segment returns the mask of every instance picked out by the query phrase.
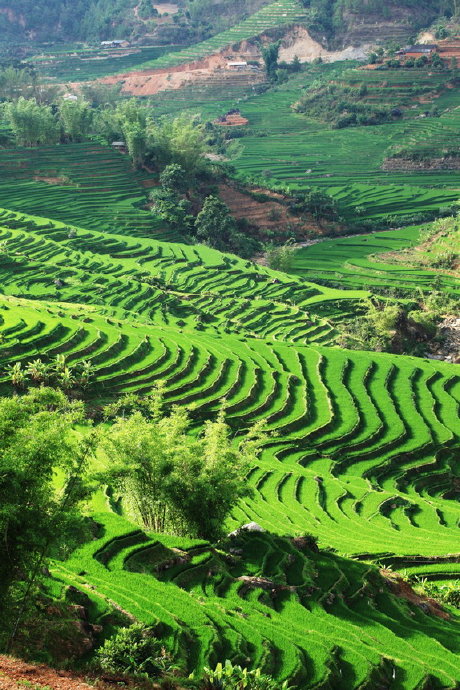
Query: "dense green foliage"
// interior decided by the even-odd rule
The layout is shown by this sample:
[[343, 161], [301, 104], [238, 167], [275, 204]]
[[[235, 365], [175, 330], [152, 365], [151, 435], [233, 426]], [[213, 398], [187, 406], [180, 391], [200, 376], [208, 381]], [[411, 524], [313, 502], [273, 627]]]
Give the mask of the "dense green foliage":
[[244, 481], [245, 474], [256, 457], [257, 440], [253, 432], [235, 448], [230, 441], [229, 432], [222, 413], [215, 422], [208, 422], [200, 439], [189, 436], [190, 420], [185, 411], [177, 409], [166, 417], [161, 414], [161, 398], [153, 397], [148, 408], [149, 420], [138, 411], [127, 417], [117, 418], [109, 433], [103, 440], [103, 447], [111, 465], [102, 477], [103, 481], [123, 493], [125, 507], [145, 528], [160, 532], [169, 531], [175, 534], [182, 534], [211, 539], [218, 538], [227, 517], [239, 498], [249, 495], [250, 491]]
[[42, 40], [56, 39], [73, 40], [83, 39], [88, 40], [123, 38], [130, 29], [128, 10], [133, 6], [132, 0], [98, 0], [94, 3], [90, 0], [38, 0], [32, 7], [27, 0], [2, 0], [0, 7], [13, 13], [14, 21], [10, 22], [6, 13], [1, 15], [2, 21], [2, 31], [13, 33], [19, 26], [21, 30], [31, 31]]
[[134, 624], [129, 627], [120, 629], [112, 639], [108, 639], [97, 652], [96, 661], [102, 670], [112, 674], [141, 675], [151, 678], [156, 678], [162, 675], [168, 668], [167, 658], [161, 641], [155, 637], [154, 631], [140, 624]]
[[332, 122], [335, 127], [339, 129], [353, 125], [374, 125], [381, 124], [402, 116], [402, 112], [398, 110], [391, 111], [387, 108], [376, 106], [364, 100], [368, 93], [366, 88], [346, 88], [333, 85], [328, 85], [323, 87], [308, 89], [293, 106], [295, 112], [304, 113], [310, 117], [314, 117]]
[[[17, 620], [23, 614], [28, 595], [41, 569], [54, 548], [55, 555], [60, 546], [64, 547], [63, 554], [71, 550], [77, 518], [73, 508], [85, 497], [84, 472], [92, 442], [78, 440], [72, 433], [72, 427], [83, 420], [83, 408], [77, 403], [70, 403], [64, 395], [50, 389], [41, 389], [19, 398], [3, 398], [0, 402], [0, 436], [1, 440], [0, 479], [1, 508], [0, 513], [0, 603], [2, 610], [0, 637], [3, 645], [15, 633]], [[55, 492], [54, 477], [58, 470], [64, 479], [60, 492]]]
[[[2, 254], [3, 393], [12, 392], [9, 366], [62, 353], [71, 366], [83, 360], [93, 364], [93, 382], [85, 394], [89, 402], [118, 398], [122, 393], [147, 392], [160, 380], [164, 381], [164, 402], [192, 407], [190, 417], [197, 430], [225, 404], [226, 424], [240, 433], [263, 419], [269, 434], [245, 478], [245, 487], [254, 490], [235, 507], [225, 525], [226, 531], [253, 520], [276, 534], [315, 534], [320, 544], [350, 554], [423, 554], [443, 559], [455, 550], [455, 529], [459, 508], [455, 501], [458, 377], [454, 365], [370, 352], [353, 352], [325, 346], [336, 342], [335, 321], [355, 312], [366, 293], [322, 287], [205, 247], [158, 242], [140, 229], [112, 234], [4, 211], [1, 235], [8, 251]], [[390, 681], [394, 672], [404, 688], [414, 688], [431, 675], [449, 687], [456, 684], [456, 622], [439, 622], [391, 595], [374, 567], [326, 553], [298, 550], [291, 541], [257, 533], [218, 549], [203, 548], [203, 543], [151, 533], [132, 521], [126, 489], [106, 492], [102, 486], [91, 500], [90, 511], [103, 527], [66, 562], [55, 560], [51, 571], [64, 584], [86, 589], [97, 603], [94, 621], [103, 620], [113, 601], [147, 625], [163, 624], [162, 641], [186, 674], [229, 658], [236, 666], [248, 663], [277, 678], [308, 686], [345, 677], [354, 688], [370, 677]], [[61, 147], [68, 156], [89, 153], [86, 143]], [[417, 658], [404, 634], [408, 625], [417, 630]], [[398, 268], [398, 282], [414, 280], [413, 271]], [[168, 169], [162, 183], [177, 184], [177, 169]], [[110, 468], [99, 454], [94, 470], [99, 474]], [[49, 210], [58, 189], [46, 187]], [[124, 409], [122, 426], [132, 425], [130, 409]], [[138, 427], [127, 439], [131, 448], [139, 436]], [[373, 641], [372, 652], [363, 637], [363, 628]], [[235, 562], [231, 549], [244, 551]]]

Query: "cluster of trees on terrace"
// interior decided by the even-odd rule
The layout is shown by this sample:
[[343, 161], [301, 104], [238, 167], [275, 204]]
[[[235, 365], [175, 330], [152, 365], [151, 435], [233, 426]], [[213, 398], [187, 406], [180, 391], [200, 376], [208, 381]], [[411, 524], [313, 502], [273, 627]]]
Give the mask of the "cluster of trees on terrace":
[[[124, 509], [131, 519], [145, 529], [214, 540], [223, 534], [225, 519], [239, 498], [251, 493], [244, 476], [258, 455], [265, 436], [261, 426], [253, 427], [244, 437], [233, 439], [222, 409], [214, 421], [208, 421], [197, 430], [185, 408], [165, 409], [161, 386], [143, 399], [132, 394], [102, 409], [104, 423], [95, 427], [88, 418], [82, 401], [69, 400], [62, 390], [42, 386], [0, 401], [0, 606], [2, 613], [0, 624], [0, 649], [8, 651], [14, 649], [17, 636], [30, 619], [37, 615], [36, 601], [41, 595], [40, 581], [49, 558], [66, 558], [76, 545], [94, 537], [94, 523], [84, 515], [84, 506], [94, 491], [106, 485], [123, 494]], [[104, 465], [107, 469], [94, 471]]]
[[356, 125], [364, 126], [381, 124], [401, 118], [403, 114], [401, 108], [391, 108], [375, 105], [366, 101], [368, 90], [366, 86], [356, 87], [348, 87], [331, 84], [314, 85], [303, 93], [300, 98], [292, 107], [295, 112], [307, 114], [308, 116], [329, 122], [338, 129]]
[[187, 175], [187, 170], [176, 163], [165, 167], [160, 176], [160, 188], [151, 193], [153, 209], [170, 227], [218, 250], [233, 252], [245, 258], [250, 258], [263, 247], [248, 231], [247, 222], [235, 219], [226, 204], [218, 198], [218, 189], [215, 184], [215, 176], [202, 174], [198, 180]]
[[136, 24], [132, 9], [136, 3], [132, 0], [37, 0], [32, 3], [27, 0], [1, 0], [0, 8], [6, 11], [0, 14], [0, 28], [3, 34], [13, 34], [16, 38], [21, 34], [25, 35], [32, 33], [36, 39], [45, 41], [68, 40], [100, 40], [118, 38], [123, 38], [131, 33]]
[[[269, 2], [269, 0], [185, 0], [179, 3], [179, 12], [172, 15], [172, 22], [160, 27], [156, 21], [159, 13], [153, 6], [152, 0], [87, 0], [37, 0], [32, 4], [27, 0], [0, 0], [0, 28], [3, 34], [16, 37], [33, 35], [34, 39], [44, 41], [95, 41], [121, 38], [140, 39], [145, 33], [160, 28], [161, 39], [173, 42], [190, 42], [203, 40], [240, 22]], [[391, 0], [383, 3], [378, 0], [300, 0], [307, 11], [307, 26], [319, 39], [330, 38], [347, 30], [349, 14], [385, 20], [391, 19], [395, 10], [405, 9], [411, 17], [414, 27], [425, 26], [438, 17], [459, 15], [459, 0]]]
[[[160, 175], [160, 186], [150, 194], [154, 211], [174, 230], [184, 233], [190, 237], [221, 251], [233, 252], [245, 258], [250, 258], [265, 248], [271, 253], [274, 249], [269, 239], [269, 231], [259, 230], [255, 233], [245, 218], [237, 219], [233, 217], [228, 207], [218, 196], [219, 191], [216, 182], [225, 180], [225, 175], [212, 171], [211, 174], [202, 173], [199, 178], [191, 178], [180, 165], [174, 164], [165, 167]], [[302, 192], [290, 193], [282, 202], [295, 217], [313, 216], [319, 223], [324, 220], [336, 224], [340, 219], [337, 204], [331, 196], [319, 189], [309, 188]], [[249, 190], [243, 190], [250, 196], [261, 203], [272, 200], [270, 196]], [[285, 270], [286, 261], [273, 258], [273, 267]], [[274, 257], [287, 252], [286, 245], [273, 253]], [[288, 238], [291, 231], [286, 228]]]
[[419, 356], [425, 356], [428, 344], [442, 343], [442, 337], [438, 331], [438, 325], [446, 314], [460, 314], [458, 301], [441, 292], [434, 290], [428, 295], [421, 295], [419, 299], [408, 299], [403, 301], [383, 296], [367, 301], [362, 305], [361, 314], [340, 325], [341, 335], [339, 342], [341, 346], [348, 349], [367, 350]]
[[57, 103], [50, 105], [38, 102], [36, 98], [25, 98], [21, 96], [2, 105], [2, 113], [18, 146], [30, 147], [69, 142], [80, 142], [92, 139], [97, 139], [107, 144], [121, 140], [125, 143], [135, 168], [151, 164], [160, 170], [164, 165], [174, 162], [178, 163], [190, 174], [195, 174], [207, 164], [203, 154], [209, 151], [206, 130], [197, 118], [181, 115], [172, 119], [166, 118], [155, 119], [150, 108], [139, 104], [136, 100], [123, 100], [94, 108], [89, 102], [81, 98], [74, 100], [59, 99]]
[[[217, 145], [222, 152], [228, 144], [211, 124], [205, 125], [198, 116], [183, 114], [173, 117], [154, 117], [152, 109], [134, 99], [123, 99], [94, 107], [84, 99], [60, 99], [54, 104], [39, 103], [38, 99], [21, 96], [1, 104], [2, 113], [16, 145], [27, 147], [93, 140], [109, 145], [117, 140], [123, 142], [135, 168], [144, 168], [160, 174], [160, 187], [152, 193], [153, 210], [172, 228], [222, 251], [230, 251], [248, 259], [262, 249], [263, 237], [257, 238], [250, 231], [247, 221], [233, 218], [228, 208], [218, 197], [217, 181], [225, 177], [225, 171], [218, 170], [208, 156]], [[318, 219], [339, 220], [336, 205], [330, 196], [317, 190], [309, 189], [303, 194], [292, 197], [288, 206], [295, 215], [310, 214]]]

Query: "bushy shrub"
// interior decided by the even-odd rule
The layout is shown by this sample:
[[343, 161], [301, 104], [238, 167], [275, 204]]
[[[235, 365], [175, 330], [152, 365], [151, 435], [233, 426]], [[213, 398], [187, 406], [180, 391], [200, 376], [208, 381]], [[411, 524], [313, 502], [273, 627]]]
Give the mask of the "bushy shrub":
[[113, 638], [106, 640], [95, 656], [95, 660], [105, 672], [117, 674], [136, 675], [146, 675], [153, 678], [159, 677], [171, 669], [171, 661], [160, 641], [156, 638], [152, 629], [140, 624], [135, 624], [125, 628], [121, 628]]

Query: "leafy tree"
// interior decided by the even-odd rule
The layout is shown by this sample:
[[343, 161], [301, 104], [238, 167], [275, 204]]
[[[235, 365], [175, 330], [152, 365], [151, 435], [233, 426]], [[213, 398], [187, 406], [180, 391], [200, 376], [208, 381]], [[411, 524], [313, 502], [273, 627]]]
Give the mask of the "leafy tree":
[[83, 100], [73, 101], [68, 101], [62, 100], [59, 106], [59, 120], [63, 130], [64, 135], [70, 140], [74, 142], [81, 142], [88, 138], [91, 127], [93, 114], [89, 103]]
[[195, 225], [197, 238], [210, 246], [223, 251], [228, 250], [231, 245], [232, 236], [236, 231], [236, 225], [226, 204], [214, 196], [208, 196], [205, 200], [202, 209], [196, 218]]
[[112, 427], [101, 435], [101, 445], [110, 459], [110, 468], [100, 476], [102, 480], [122, 491], [129, 511], [148, 529], [192, 535], [208, 539], [215, 539], [221, 534], [224, 521], [239, 498], [251, 493], [244, 478], [251, 459], [255, 458], [261, 441], [260, 428], [255, 428], [238, 444], [233, 444], [222, 411], [215, 422], [207, 422], [201, 435], [197, 437], [191, 434], [191, 423], [186, 409], [174, 408], [168, 417], [161, 412], [161, 402], [154, 396], [146, 417], [141, 411], [136, 411], [126, 417], [118, 417]]
[[[67, 530], [75, 525], [77, 504], [87, 494], [81, 475], [94, 446], [92, 435], [81, 441], [72, 431], [74, 425], [83, 421], [83, 409], [80, 403], [70, 403], [62, 392], [40, 387], [26, 395], [0, 399], [0, 607], [2, 611], [2, 621], [8, 629], [10, 644], [19, 626], [36, 579], [53, 547], [66, 538]], [[56, 489], [54, 478], [58, 470], [64, 479], [61, 489]]]
[[146, 107], [140, 105], [135, 99], [119, 102], [115, 111], [114, 123], [126, 142], [129, 154], [132, 160], [134, 167], [141, 167], [144, 161], [147, 150], [147, 132], [148, 112]]
[[262, 55], [265, 65], [266, 73], [268, 78], [272, 81], [274, 81], [276, 77], [276, 71], [278, 67], [278, 60], [281, 41], [277, 41], [262, 47]]
[[13, 132], [16, 142], [19, 146], [32, 147], [42, 144], [49, 144], [56, 143], [59, 135], [58, 126], [51, 107], [44, 105], [39, 105], [34, 98], [28, 100], [21, 96], [16, 102], [7, 103], [4, 110], [7, 121]]
[[140, 168], [143, 163], [147, 149], [146, 132], [139, 124], [125, 123], [123, 127], [123, 132], [129, 154], [135, 168]]
[[206, 167], [207, 163], [205, 155], [209, 150], [205, 128], [197, 117], [191, 117], [185, 113], [173, 118], [163, 118], [157, 122], [150, 121], [148, 128], [148, 137], [149, 155], [152, 161], [159, 169], [172, 164], [177, 164], [181, 166], [188, 177], [192, 178]]
[[0, 69], [0, 97], [6, 100], [14, 100], [20, 97], [31, 97], [35, 95], [35, 90], [37, 86], [37, 77], [36, 72], [23, 66], [17, 67], [12, 65], [8, 65]]
[[301, 71], [302, 67], [302, 64], [298, 55], [295, 55], [290, 66], [291, 71], [296, 73]]
[[138, 9], [138, 15], [143, 19], [148, 19], [154, 17], [159, 16], [159, 13], [157, 9], [153, 7], [152, 0], [141, 0]]
[[165, 167], [161, 173], [159, 179], [162, 187], [167, 190], [172, 190], [179, 193], [185, 193], [187, 190], [187, 185], [186, 172], [182, 166], [176, 163], [173, 163]]
[[153, 210], [162, 220], [168, 224], [170, 228], [180, 233], [191, 234], [194, 230], [194, 220], [188, 200], [180, 198], [179, 195], [172, 190], [167, 188], [163, 188], [151, 197], [154, 203]]
[[292, 267], [294, 255], [294, 247], [289, 242], [280, 247], [273, 247], [269, 248], [266, 255], [269, 267], [273, 269], [288, 272]]
[[115, 106], [120, 99], [120, 85], [112, 85], [94, 82], [95, 83], [81, 84], [80, 89], [84, 100], [90, 103], [95, 108], [102, 106]]
[[260, 242], [248, 235], [243, 224], [239, 225], [231, 215], [229, 210], [225, 203], [215, 196], [208, 196], [205, 200], [202, 209], [195, 219], [195, 233], [197, 238], [208, 245], [221, 251], [227, 251], [235, 253], [245, 258], [251, 258], [261, 247]]
[[291, 207], [294, 212], [301, 213], [310, 213], [315, 219], [337, 220], [338, 216], [338, 212], [336, 203], [333, 197], [317, 188], [308, 188], [302, 195], [298, 195]]

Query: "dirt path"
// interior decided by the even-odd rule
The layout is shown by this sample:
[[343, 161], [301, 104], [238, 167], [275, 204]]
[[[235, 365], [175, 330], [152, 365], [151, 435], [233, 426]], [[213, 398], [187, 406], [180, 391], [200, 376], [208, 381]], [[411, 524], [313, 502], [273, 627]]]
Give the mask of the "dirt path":
[[[37, 665], [28, 663], [13, 657], [0, 655], [0, 690], [23, 690], [27, 687], [36, 690], [94, 690], [94, 685], [90, 686], [77, 676], [67, 671], [58, 671], [41, 664]], [[99, 688], [108, 688], [108, 685], [99, 685]]]

